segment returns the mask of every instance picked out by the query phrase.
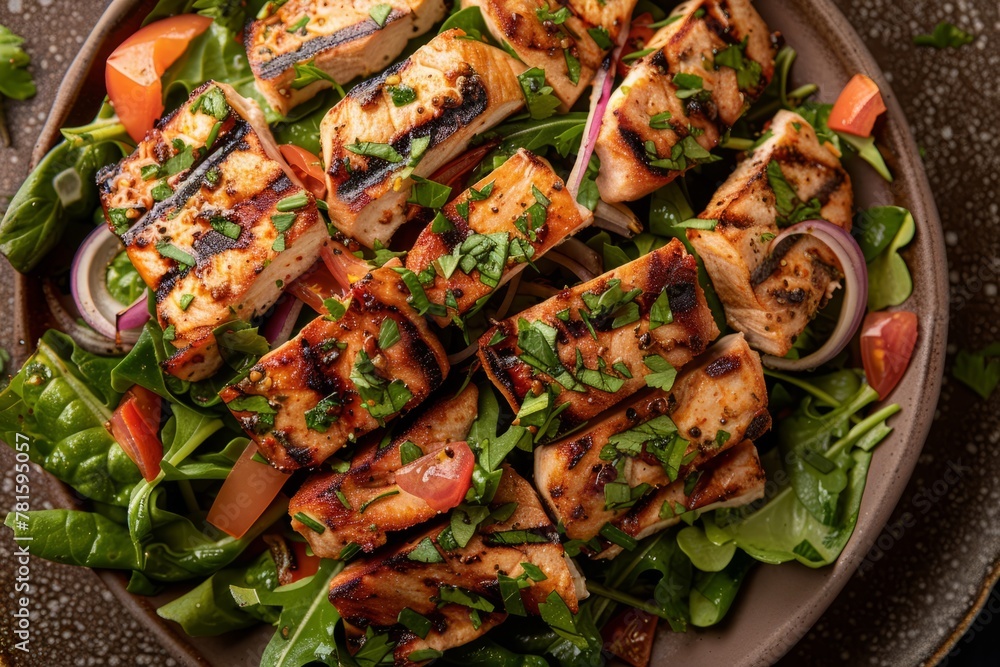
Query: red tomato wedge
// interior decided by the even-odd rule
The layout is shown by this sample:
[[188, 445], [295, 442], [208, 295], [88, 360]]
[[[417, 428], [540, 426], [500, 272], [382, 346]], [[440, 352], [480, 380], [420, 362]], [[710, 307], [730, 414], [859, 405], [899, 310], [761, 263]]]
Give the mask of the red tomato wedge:
[[211, 18], [193, 14], [185, 14], [160, 20], [143, 27], [118, 46], [106, 62], [105, 80], [108, 96], [118, 116], [133, 140], [140, 141], [164, 111], [160, 77], [181, 55], [192, 40], [206, 30], [212, 22]]
[[648, 665], [658, 620], [658, 617], [636, 609], [628, 608], [614, 616], [602, 629], [601, 633], [605, 643], [605, 649], [625, 662], [635, 667], [644, 667]]
[[161, 472], [160, 464], [163, 456], [163, 446], [159, 436], [160, 423], [162, 411], [162, 400], [157, 394], [136, 384], [123, 397], [106, 426], [114, 438], [138, 468], [146, 481], [153, 481]]
[[241, 538], [265, 511], [278, 494], [290, 475], [277, 470], [270, 465], [253, 460], [258, 448], [252, 442], [244, 451], [225, 480], [207, 516], [207, 522], [235, 538]]
[[475, 463], [475, 456], [465, 441], [451, 443], [400, 468], [395, 475], [395, 481], [402, 490], [423, 500], [433, 509], [442, 512], [452, 509], [461, 503], [471, 485], [472, 475]]
[[289, 569], [290, 584], [313, 575], [317, 572], [321, 559], [317, 556], [307, 554], [306, 550], [308, 545], [304, 542], [294, 541], [290, 541], [294, 562], [294, 566]]
[[917, 317], [914, 313], [906, 311], [868, 313], [862, 325], [860, 343], [863, 365], [868, 382], [881, 398], [885, 398], [900, 381], [909, 363], [917, 339], [918, 323]]
[[311, 192], [318, 199], [325, 199], [326, 191], [325, 175], [320, 158], [305, 149], [293, 144], [283, 144], [278, 147], [282, 155], [305, 188]]
[[[656, 30], [649, 26], [654, 22], [652, 15], [648, 12], [644, 12], [638, 16], [634, 17], [631, 22], [628, 36], [621, 52], [623, 56], [645, 49], [647, 44], [655, 34]], [[631, 65], [620, 58], [617, 64], [617, 71], [619, 76], [623, 77], [627, 75]]]
[[828, 120], [829, 127], [834, 130], [862, 137], [869, 137], [878, 116], [887, 110], [876, 82], [864, 74], [856, 74], [840, 94], [834, 105]]

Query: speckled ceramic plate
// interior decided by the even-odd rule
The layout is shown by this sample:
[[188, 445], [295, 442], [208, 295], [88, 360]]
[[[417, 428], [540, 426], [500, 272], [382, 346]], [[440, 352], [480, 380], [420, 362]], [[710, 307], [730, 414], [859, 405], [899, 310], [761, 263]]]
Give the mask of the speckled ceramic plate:
[[[873, 543], [903, 492], [931, 425], [933, 413], [920, 407], [937, 403], [945, 356], [948, 296], [943, 237], [928, 183], [900, 106], [871, 55], [842, 15], [828, 0], [757, 0], [756, 5], [773, 30], [779, 30], [800, 55], [794, 71], [797, 80], [818, 83], [823, 101], [829, 101], [855, 72], [865, 72], [878, 82], [889, 110], [878, 140], [897, 180], [889, 186], [863, 164], [852, 165], [857, 201], [861, 206], [896, 204], [910, 209], [919, 222], [916, 238], [904, 254], [915, 280], [914, 294], [904, 307], [918, 313], [920, 335], [908, 372], [890, 399], [902, 405], [902, 413], [890, 421], [895, 432], [876, 450], [855, 533], [836, 565], [815, 571], [795, 564], [757, 567], [745, 586], [727, 620], [718, 628], [679, 635], [664, 633], [657, 642], [652, 663], [752, 665], [769, 664], [787, 652], [808, 630], [838, 594]], [[134, 30], [153, 3], [147, 0], [114, 0], [68, 72], [35, 152], [36, 161], [59, 137], [58, 128], [68, 119], [90, 118], [103, 92], [102, 63], [109, 52]], [[158, 618], [153, 609], [166, 600], [133, 597], [125, 591], [125, 579], [108, 571], [101, 575], [126, 607], [144, 622], [170, 652], [184, 664], [255, 665], [271, 628], [220, 638], [186, 638], [174, 627]], [[36, 303], [37, 281], [19, 275], [17, 287], [18, 336], [33, 341], [46, 323], [29, 311], [29, 303]]]

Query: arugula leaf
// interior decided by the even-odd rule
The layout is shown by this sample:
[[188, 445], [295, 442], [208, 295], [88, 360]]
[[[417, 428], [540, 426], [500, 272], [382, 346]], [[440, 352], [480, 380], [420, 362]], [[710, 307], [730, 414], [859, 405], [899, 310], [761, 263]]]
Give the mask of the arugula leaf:
[[931, 34], [922, 34], [914, 36], [913, 43], [918, 46], [922, 46], [931, 47], [939, 49], [950, 48], [959, 48], [975, 41], [975, 37], [952, 24], [943, 20], [937, 24]]
[[534, 120], [543, 120], [553, 115], [560, 105], [559, 99], [553, 95], [553, 88], [545, 84], [545, 70], [534, 66], [517, 76], [526, 104], [529, 115]]
[[977, 352], [961, 349], [957, 353], [951, 374], [958, 380], [973, 390], [985, 400], [989, 399], [1000, 382], [1000, 343], [995, 343]]

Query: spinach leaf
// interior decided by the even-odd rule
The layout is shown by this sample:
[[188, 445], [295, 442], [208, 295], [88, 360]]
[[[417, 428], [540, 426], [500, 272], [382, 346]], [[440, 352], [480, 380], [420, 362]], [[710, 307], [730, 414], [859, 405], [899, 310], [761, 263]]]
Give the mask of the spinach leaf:
[[30, 62], [30, 58], [21, 47], [25, 40], [0, 24], [0, 95], [17, 100], [24, 100], [36, 95], [36, 87], [31, 75], [26, 69]]
[[953, 376], [981, 396], [984, 400], [989, 399], [995, 389], [1000, 382], [1000, 343], [995, 343], [978, 352], [973, 352], [963, 349], [958, 350], [952, 370]]
[[11, 444], [26, 436], [31, 440], [29, 455], [33, 461], [86, 497], [112, 505], [126, 505], [133, 487], [141, 478], [138, 469], [104, 427], [120, 397], [108, 381], [111, 366], [119, 362], [117, 358], [98, 357], [78, 348], [69, 336], [49, 330], [40, 340], [36, 351], [0, 395], [0, 438]]
[[212, 636], [235, 630], [249, 627], [263, 621], [271, 623], [277, 621], [277, 613], [272, 608], [261, 605], [241, 607], [237, 605], [230, 590], [230, 586], [237, 586], [272, 590], [278, 586], [277, 568], [270, 551], [265, 551], [249, 565], [224, 569], [214, 574], [190, 591], [157, 609], [157, 614], [162, 618], [177, 622], [189, 636]]
[[[886, 211], [876, 211], [875, 215], [883, 218], [887, 216], [903, 216], [897, 231], [888, 244], [876, 257], [868, 262], [869, 285], [868, 298], [868, 310], [876, 311], [903, 303], [912, 294], [913, 284], [909, 270], [899, 251], [913, 240], [915, 232], [915, 225], [912, 215], [904, 209]], [[896, 207], [882, 207], [886, 209], [896, 209]]]
[[[164, 447], [163, 462], [175, 467], [182, 462], [210, 436], [223, 426], [223, 421], [195, 411], [180, 404], [172, 404], [173, 416], [167, 421], [162, 430], [161, 437]], [[141, 565], [144, 561], [144, 546], [152, 537], [154, 529], [151, 504], [153, 501], [152, 492], [164, 478], [166, 474], [161, 468], [160, 474], [151, 481], [141, 481], [133, 490], [129, 500], [128, 511], [128, 525], [136, 553], [137, 560]]]
[[343, 562], [323, 559], [317, 572], [312, 576], [289, 585], [273, 589], [231, 586], [230, 591], [239, 606], [264, 605], [281, 608], [276, 631], [263, 653], [260, 663], [262, 667], [301, 667], [316, 661], [326, 664], [337, 664], [338, 650], [334, 634], [341, 617], [328, 598], [330, 582], [343, 568]]
[[90, 224], [97, 201], [97, 191], [94, 185], [96, 171], [122, 155], [116, 143], [104, 142], [73, 149], [69, 142], [63, 141], [55, 146], [32, 171], [11, 200], [0, 224], [0, 253], [4, 254], [17, 271], [26, 272], [33, 268], [60, 240], [67, 226], [73, 222]]
[[695, 627], [707, 627], [717, 624], [724, 618], [737, 594], [743, 580], [755, 561], [741, 551], [737, 551], [732, 560], [724, 569], [716, 572], [708, 572], [698, 571], [695, 575], [689, 599], [691, 622]]
[[146, 289], [146, 285], [130, 261], [126, 252], [122, 251], [112, 260], [106, 271], [106, 285], [112, 297], [124, 306], [130, 305], [139, 298]]

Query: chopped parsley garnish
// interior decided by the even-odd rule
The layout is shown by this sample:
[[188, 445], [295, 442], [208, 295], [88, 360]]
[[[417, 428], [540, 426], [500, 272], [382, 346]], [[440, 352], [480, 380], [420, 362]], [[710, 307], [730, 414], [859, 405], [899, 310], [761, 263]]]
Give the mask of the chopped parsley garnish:
[[452, 188], [434, 181], [417, 176], [413, 176], [413, 183], [410, 195], [406, 202], [429, 208], [438, 209], [446, 204], [451, 194]]
[[226, 237], [234, 240], [238, 239], [242, 231], [242, 227], [238, 224], [230, 221], [222, 217], [215, 217], [210, 220], [211, 228]]
[[533, 120], [541, 120], [552, 116], [560, 105], [560, 101], [553, 93], [553, 88], [545, 84], [545, 73], [543, 69], [534, 66], [517, 76], [525, 100], [527, 109], [530, 116]]
[[305, 412], [304, 416], [307, 428], [324, 434], [334, 422], [335, 423], [339, 418], [341, 404], [338, 394], [333, 393], [320, 400], [313, 408]]
[[417, 612], [407, 607], [401, 610], [396, 621], [421, 638], [426, 638], [432, 627], [431, 621]]
[[188, 267], [192, 267], [196, 265], [196, 260], [192, 255], [182, 250], [176, 246], [166, 241], [160, 241], [156, 243], [156, 249], [161, 256], [175, 261]]
[[424, 537], [417, 545], [414, 549], [407, 554], [407, 558], [413, 561], [427, 563], [435, 563], [444, 562], [444, 559], [439, 552], [432, 541], [429, 537]]
[[673, 83], [677, 87], [676, 96], [681, 100], [694, 99], [700, 101], [705, 101], [711, 97], [711, 91], [703, 89], [704, 81], [702, 77], [694, 74], [679, 72], [673, 77]]
[[388, 317], [381, 322], [378, 340], [378, 345], [380, 349], [385, 350], [389, 349], [400, 340], [400, 335], [398, 325], [394, 319]]
[[651, 332], [664, 324], [669, 324], [673, 322], [673, 317], [669, 302], [669, 298], [667, 294], [667, 290], [663, 289], [657, 297], [650, 309], [649, 316], [649, 328]]
[[385, 25], [387, 20], [393, 9], [391, 5], [383, 3], [372, 6], [369, 12], [369, 14], [373, 21], [382, 29]]
[[160, 180], [150, 191], [150, 195], [154, 201], [159, 202], [163, 201], [169, 198], [174, 192], [173, 188], [164, 180]]
[[284, 212], [294, 211], [307, 205], [310, 200], [305, 192], [299, 192], [282, 199], [277, 202], [276, 207], [277, 211]]
[[310, 19], [309, 15], [304, 15], [297, 21], [286, 29], [288, 33], [294, 33], [300, 30], [304, 30], [305, 26], [309, 23]]
[[654, 387], [667, 391], [672, 387], [677, 374], [676, 369], [660, 355], [650, 355], [643, 358], [643, 362], [652, 372], [645, 377], [647, 386]]
[[408, 299], [409, 304], [416, 310], [419, 315], [429, 314], [436, 317], [439, 316], [443, 317], [447, 315], [447, 310], [443, 305], [432, 302], [428, 298], [419, 278], [414, 272], [404, 267], [394, 267], [393, 270], [400, 275], [403, 281], [410, 292], [410, 296]]
[[355, 142], [357, 143], [347, 145], [345, 148], [353, 153], [364, 156], [373, 157], [392, 163], [398, 163], [403, 161], [402, 156], [389, 144], [373, 142]]
[[721, 159], [702, 147], [693, 136], [688, 135], [671, 147], [671, 156], [662, 158], [658, 156], [656, 144], [651, 140], [647, 140], [644, 145], [646, 153], [650, 166], [665, 169], [681, 171], [697, 164], [705, 164], [717, 161]]
[[417, 99], [417, 95], [414, 89], [404, 84], [390, 85], [387, 89], [393, 102], [394, 106], [399, 107], [405, 106], [413, 102]]
[[739, 44], [733, 44], [715, 54], [714, 62], [716, 68], [723, 66], [728, 67], [736, 71], [738, 86], [740, 90], [748, 91], [757, 89], [761, 83], [762, 67], [760, 63], [746, 57], [745, 52], [748, 41], [747, 37]]
[[569, 10], [566, 6], [561, 6], [554, 13], [551, 9], [548, 3], [543, 7], [536, 8], [536, 14], [539, 20], [544, 23], [548, 21], [556, 25], [562, 25], [571, 15]]
[[129, 210], [128, 208], [111, 208], [108, 212], [108, 218], [116, 234], [121, 235], [128, 231], [130, 225], [130, 221], [127, 214]]
[[519, 357], [522, 362], [552, 377], [561, 385], [567, 389], [575, 391], [583, 391], [582, 387], [560, 361], [556, 347], [557, 330], [541, 321], [529, 322], [523, 318], [518, 318], [518, 346], [522, 352]]
[[412, 399], [413, 395], [404, 383], [398, 379], [390, 381], [378, 375], [376, 367], [365, 351], [361, 350], [358, 354], [351, 372], [350, 378], [358, 392], [363, 406], [373, 418], [382, 423], [385, 418], [395, 415]]
[[200, 95], [190, 108], [192, 114], [199, 111], [203, 113], [214, 117], [220, 121], [224, 120], [228, 117], [230, 110], [229, 105], [221, 89], [214, 86]]
[[802, 202], [786, 179], [778, 161], [772, 160], [767, 167], [768, 182], [775, 196], [775, 206], [777, 210], [776, 224], [780, 227], [785, 227], [802, 221], [820, 217], [822, 205], [818, 198], [813, 198], [806, 202]]
[[400, 454], [401, 464], [406, 465], [422, 457], [424, 454], [420, 447], [411, 441], [407, 440], [402, 443], [399, 448]]
[[672, 117], [672, 113], [669, 111], [663, 111], [650, 117], [649, 122], [649, 126], [653, 129], [672, 129], [672, 125], [668, 122]]
[[587, 29], [588, 33], [600, 49], [605, 50], [611, 49], [614, 45], [607, 30], [603, 26]]

